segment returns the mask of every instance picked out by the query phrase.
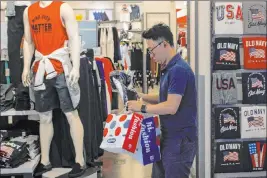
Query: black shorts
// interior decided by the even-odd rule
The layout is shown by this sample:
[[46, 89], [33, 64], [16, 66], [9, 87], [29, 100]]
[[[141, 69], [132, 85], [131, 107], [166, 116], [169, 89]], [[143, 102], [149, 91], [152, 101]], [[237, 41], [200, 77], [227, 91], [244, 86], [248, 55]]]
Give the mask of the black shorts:
[[51, 79], [44, 79], [44, 83], [47, 89], [43, 90], [34, 91], [35, 101], [35, 110], [39, 112], [44, 112], [51, 111], [54, 109], [59, 108], [65, 113], [70, 112], [74, 110], [71, 98], [69, 92], [64, 74], [61, 74]]

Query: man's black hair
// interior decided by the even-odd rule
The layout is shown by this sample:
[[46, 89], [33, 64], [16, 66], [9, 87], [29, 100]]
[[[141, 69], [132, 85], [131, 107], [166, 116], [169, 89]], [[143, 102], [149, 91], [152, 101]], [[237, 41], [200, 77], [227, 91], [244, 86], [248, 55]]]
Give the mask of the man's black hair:
[[170, 27], [164, 24], [160, 23], [155, 25], [151, 28], [147, 30], [142, 33], [142, 37], [145, 39], [150, 39], [154, 41], [157, 41], [161, 39], [161, 38], [167, 42], [173, 47], [174, 46], [173, 39], [173, 35], [170, 29]]

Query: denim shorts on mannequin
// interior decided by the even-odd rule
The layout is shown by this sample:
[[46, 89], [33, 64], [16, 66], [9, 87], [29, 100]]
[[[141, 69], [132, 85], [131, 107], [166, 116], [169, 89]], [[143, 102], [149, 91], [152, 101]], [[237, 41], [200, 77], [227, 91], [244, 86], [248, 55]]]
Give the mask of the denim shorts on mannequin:
[[51, 111], [54, 109], [59, 108], [65, 113], [70, 112], [74, 110], [69, 92], [64, 74], [61, 74], [49, 80], [45, 79], [44, 83], [47, 89], [43, 90], [34, 91], [35, 101], [35, 110], [39, 112], [44, 112]]

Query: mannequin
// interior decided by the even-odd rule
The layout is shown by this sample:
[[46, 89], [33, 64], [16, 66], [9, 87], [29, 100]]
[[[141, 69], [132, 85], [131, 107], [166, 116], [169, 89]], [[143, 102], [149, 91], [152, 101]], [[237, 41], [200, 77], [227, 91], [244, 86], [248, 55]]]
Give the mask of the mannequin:
[[[66, 116], [70, 126], [70, 131], [76, 153], [75, 164], [72, 170], [69, 174], [69, 177], [74, 177], [81, 176], [84, 172], [86, 168], [83, 153], [83, 144], [84, 130], [76, 108], [79, 102], [80, 92], [78, 83], [80, 72], [80, 49], [78, 27], [73, 10], [68, 4], [58, 1], [39, 1], [24, 10], [24, 29], [25, 33], [24, 48], [24, 65], [22, 77], [23, 86], [29, 86], [33, 91], [36, 102], [36, 109], [39, 113], [40, 117], [40, 130], [41, 156], [41, 160], [35, 171], [35, 176], [39, 176], [52, 169], [49, 159], [50, 146], [53, 136], [52, 109], [60, 107]], [[66, 47], [66, 41], [59, 41], [65, 38], [68, 39], [69, 47]], [[31, 67], [31, 60], [35, 50], [35, 59]], [[68, 49], [70, 49], [71, 60], [69, 58]], [[57, 96], [56, 100], [54, 96]]]

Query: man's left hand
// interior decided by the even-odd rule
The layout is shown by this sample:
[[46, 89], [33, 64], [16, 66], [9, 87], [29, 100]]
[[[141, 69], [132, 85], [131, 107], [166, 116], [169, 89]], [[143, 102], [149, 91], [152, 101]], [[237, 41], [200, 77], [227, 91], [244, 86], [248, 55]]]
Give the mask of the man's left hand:
[[127, 105], [128, 107], [128, 111], [136, 112], [140, 112], [141, 110], [142, 104], [144, 104], [140, 101], [128, 101]]

